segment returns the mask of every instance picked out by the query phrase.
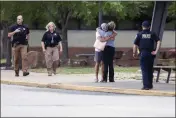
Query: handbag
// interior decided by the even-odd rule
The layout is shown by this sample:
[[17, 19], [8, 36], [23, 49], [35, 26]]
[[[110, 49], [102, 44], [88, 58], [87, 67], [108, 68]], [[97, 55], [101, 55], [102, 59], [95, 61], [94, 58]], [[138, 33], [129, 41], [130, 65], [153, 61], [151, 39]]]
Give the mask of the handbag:
[[94, 46], [95, 48], [100, 50], [103, 51], [105, 47], [107, 42], [102, 42], [99, 40], [97, 38], [94, 44]]

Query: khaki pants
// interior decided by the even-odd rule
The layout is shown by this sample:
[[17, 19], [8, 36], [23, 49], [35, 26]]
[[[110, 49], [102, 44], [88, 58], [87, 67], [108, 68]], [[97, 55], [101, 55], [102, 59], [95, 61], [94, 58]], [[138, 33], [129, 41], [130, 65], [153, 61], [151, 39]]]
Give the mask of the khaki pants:
[[52, 71], [56, 71], [56, 69], [58, 66], [59, 56], [59, 52], [57, 47], [47, 47], [45, 55], [46, 64], [48, 72], [48, 73], [52, 73]]
[[22, 70], [23, 72], [27, 72], [28, 68], [27, 52], [27, 46], [25, 45], [19, 45], [17, 46], [12, 48], [12, 51], [14, 59], [14, 69], [15, 71], [19, 71], [19, 62], [20, 56], [21, 54], [22, 64]]

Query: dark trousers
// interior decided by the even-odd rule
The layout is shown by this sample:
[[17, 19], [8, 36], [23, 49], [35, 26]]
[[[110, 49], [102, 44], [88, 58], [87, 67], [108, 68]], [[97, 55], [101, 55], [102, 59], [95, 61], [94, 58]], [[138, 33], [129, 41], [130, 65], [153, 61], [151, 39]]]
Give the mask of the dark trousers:
[[143, 83], [143, 87], [148, 88], [154, 87], [153, 86], [153, 67], [155, 55], [154, 57], [151, 53], [152, 52], [146, 51], [141, 51], [140, 63], [142, 74]]
[[106, 81], [107, 81], [108, 70], [109, 68], [109, 79], [110, 83], [112, 81], [114, 81], [114, 71], [113, 60], [115, 52], [115, 48], [110, 46], [106, 46], [103, 52], [103, 61], [104, 65], [103, 80]]

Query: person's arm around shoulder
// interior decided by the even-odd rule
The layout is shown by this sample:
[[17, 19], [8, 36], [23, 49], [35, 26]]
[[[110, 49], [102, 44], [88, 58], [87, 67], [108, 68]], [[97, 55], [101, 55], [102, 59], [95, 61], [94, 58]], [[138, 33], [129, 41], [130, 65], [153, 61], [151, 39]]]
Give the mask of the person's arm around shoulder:
[[160, 38], [155, 34], [157, 33], [153, 33], [153, 37], [151, 38], [154, 38], [155, 42], [157, 42], [156, 50], [154, 51], [152, 51], [152, 55], [156, 55], [158, 53], [161, 43]]
[[101, 35], [97, 32], [99, 35], [98, 37], [97, 35], [97, 39], [101, 41], [101, 42], [105, 42], [109, 40], [110, 40], [110, 36], [108, 36], [104, 37], [100, 36]]
[[110, 40], [110, 36], [106, 36], [104, 37], [100, 35], [101, 28], [100, 30], [100, 28], [96, 28], [96, 39], [100, 40], [101, 42], [105, 42], [109, 40]]
[[15, 29], [15, 25], [12, 25], [9, 29], [8, 37], [12, 37], [15, 33], [17, 33], [21, 31], [19, 29]]
[[115, 40], [116, 35], [117, 37], [117, 33], [114, 29], [113, 32], [111, 36], [110, 35], [110, 40]]

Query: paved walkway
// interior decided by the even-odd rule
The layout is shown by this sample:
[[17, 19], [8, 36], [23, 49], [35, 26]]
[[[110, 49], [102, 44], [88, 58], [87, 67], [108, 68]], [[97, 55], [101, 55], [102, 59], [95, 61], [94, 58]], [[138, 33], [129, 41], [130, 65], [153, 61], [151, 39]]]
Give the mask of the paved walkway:
[[[50, 77], [47, 76], [47, 73], [35, 73], [31, 72], [29, 76], [25, 77], [22, 76], [22, 72], [20, 73], [20, 77], [16, 77], [14, 76], [14, 72], [11, 70], [1, 70], [1, 82], [3, 81], [20, 82], [45, 84], [62, 84], [77, 85], [81, 87], [81, 86], [102, 87], [107, 87], [124, 89], [133, 89], [140, 90], [142, 86], [142, 81], [140, 80], [114, 80], [117, 82], [113, 83], [94, 83], [94, 75], [92, 74], [76, 75], [78, 74], [66, 75], [62, 74], [54, 75]], [[174, 92], [175, 94], [175, 82], [172, 81], [168, 84], [163, 81], [157, 82], [159, 83], [154, 82], [154, 89], [151, 91], [157, 91], [170, 92]]]

